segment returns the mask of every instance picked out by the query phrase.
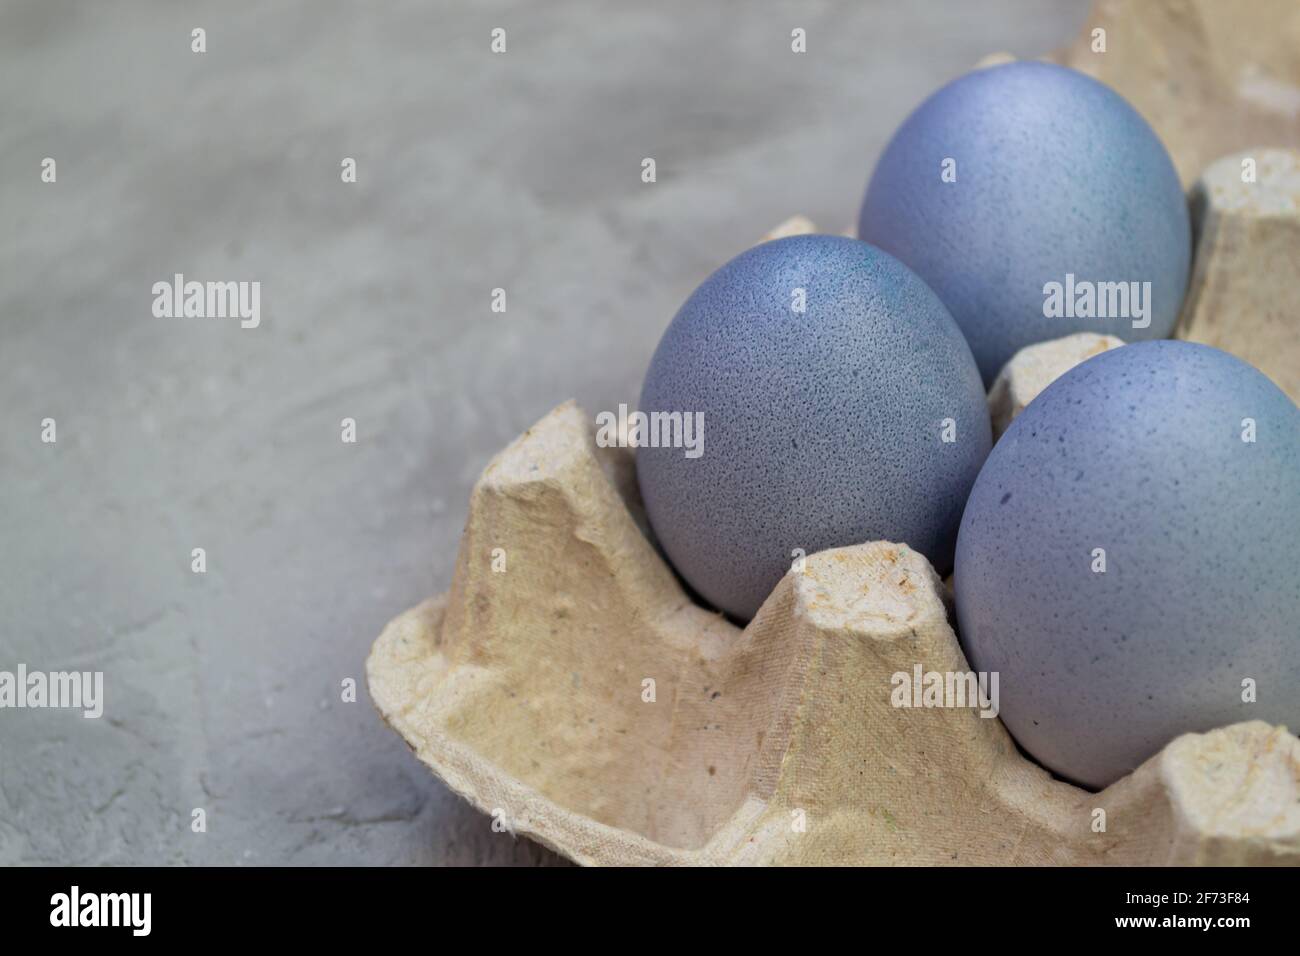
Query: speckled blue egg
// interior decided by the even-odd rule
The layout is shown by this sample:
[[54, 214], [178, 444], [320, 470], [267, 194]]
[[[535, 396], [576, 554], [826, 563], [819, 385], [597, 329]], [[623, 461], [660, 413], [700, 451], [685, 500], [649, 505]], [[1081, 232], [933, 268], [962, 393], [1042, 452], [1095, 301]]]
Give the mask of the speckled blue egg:
[[[961, 639], [974, 670], [1000, 672], [1001, 718], [1019, 743], [1045, 766], [1080, 784], [1100, 789], [1131, 771], [1175, 737], [1253, 718], [1300, 729], [1300, 410], [1261, 372], [1224, 352], [1190, 342], [1166, 341], [1128, 345], [1091, 358], [1056, 380], [1019, 415], [993, 449], [968, 500], [956, 549], [955, 588]], [[1257, 703], [1243, 702], [1243, 680], [1256, 682]]]
[[[1037, 62], [1019, 62], [971, 72], [934, 93], [901, 126], [881, 156], [866, 192], [859, 219], [859, 236], [902, 260], [936, 291], [966, 336], [987, 385], [1020, 347], [1080, 331], [1115, 334], [1129, 342], [1167, 337], [1172, 331], [1187, 284], [1191, 250], [1189, 218], [1183, 191], [1168, 154], [1147, 122], [1116, 92], [1075, 70]], [[1045, 316], [1048, 283], [1060, 283], [1062, 313], [1070, 274], [1076, 312], [1087, 311], [1086, 296], [1098, 297], [1096, 283], [1150, 282], [1149, 309], [1140, 317], [1130, 301], [1127, 317]], [[1106, 306], [1092, 310], [1123, 314], [1123, 303], [1106, 295]]]
[[642, 413], [703, 413], [703, 454], [689, 458], [681, 447], [637, 448], [638, 481], [652, 527], [673, 566], [706, 601], [740, 619], [750, 619], [798, 555], [871, 540], [903, 541], [942, 569], [950, 565], [963, 504], [990, 446], [990, 424], [981, 382], [968, 346], [942, 303], [920, 279], [897, 260], [865, 243], [843, 237], [808, 235], [767, 242], [738, 256], [714, 273], [691, 295], [666, 330], [647, 372], [640, 400]]

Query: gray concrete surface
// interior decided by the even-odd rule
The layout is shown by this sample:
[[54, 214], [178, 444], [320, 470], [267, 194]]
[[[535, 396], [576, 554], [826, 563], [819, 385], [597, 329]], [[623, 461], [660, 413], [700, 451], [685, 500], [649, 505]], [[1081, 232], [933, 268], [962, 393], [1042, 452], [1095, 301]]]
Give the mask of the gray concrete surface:
[[[1071, 38], [1087, 14], [1084, 2], [778, 3], [321, 3], [83, 3], [6, 1], [0, 9], [0, 645], [0, 669], [103, 670], [106, 714], [96, 721], [62, 710], [0, 710], [0, 864], [272, 864], [557, 863], [556, 856], [503, 834], [431, 777], [373, 711], [364, 691], [363, 657], [388, 618], [448, 584], [471, 483], [492, 454], [554, 405], [573, 395], [591, 411], [635, 400], [644, 367], [661, 331], [688, 292], [713, 269], [795, 211], [836, 232], [852, 221], [873, 159], [897, 123], [927, 93], [993, 50], [1034, 56]], [[151, 285], [178, 272], [194, 279], [262, 282], [262, 326], [243, 330], [235, 320], [154, 318]], [[507, 28], [507, 54], [488, 52], [489, 30]], [[339, 181], [344, 156], [358, 159], [359, 183]], [[642, 157], [657, 158], [658, 183], [640, 183]], [[507, 314], [489, 311], [490, 289], [507, 288]], [[789, 33], [806, 28], [809, 53], [791, 54]], [[194, 26], [206, 28], [208, 53], [189, 52]], [[357, 444], [340, 442], [342, 418], [357, 419]], [[190, 572], [193, 547], [207, 549], [207, 574]], [[363, 684], [356, 704], [340, 700], [346, 677]], [[57, 183], [41, 183], [40, 162], [57, 159]], [[57, 420], [57, 443], [40, 442], [44, 417]], [[207, 833], [191, 832], [192, 809], [206, 810]]]

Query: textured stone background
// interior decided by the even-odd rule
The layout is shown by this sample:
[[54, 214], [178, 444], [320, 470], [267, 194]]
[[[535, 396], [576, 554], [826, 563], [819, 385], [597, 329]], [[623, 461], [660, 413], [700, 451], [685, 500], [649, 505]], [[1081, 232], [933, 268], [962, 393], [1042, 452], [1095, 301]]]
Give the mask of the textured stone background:
[[[1072, 38], [1087, 14], [1080, 0], [900, 3], [324, 3], [79, 3], [5, 0], [0, 26], [0, 669], [104, 670], [106, 713], [98, 722], [64, 711], [0, 710], [0, 863], [556, 863], [553, 854], [502, 834], [431, 777], [373, 711], [364, 693], [363, 657], [388, 618], [448, 584], [470, 486], [491, 455], [554, 405], [574, 395], [590, 410], [635, 401], [644, 367], [662, 329], [697, 282], [792, 212], [837, 232], [852, 221], [873, 160], [894, 127], [923, 96], [996, 49], [1035, 56]], [[262, 281], [262, 327], [242, 331], [235, 320], [153, 318], [151, 285], [177, 272], [195, 279]], [[508, 54], [487, 52], [493, 26], [508, 28]], [[358, 159], [359, 184], [340, 183], [341, 157]], [[809, 53], [789, 53], [791, 27], [808, 30]], [[659, 183], [640, 183], [641, 157], [658, 159]], [[492, 287], [508, 288], [508, 314], [489, 312]], [[208, 29], [208, 53], [188, 52], [192, 27]], [[358, 420], [359, 444], [340, 443], [341, 418]], [[58, 160], [58, 184], [39, 182], [42, 157]], [[339, 701], [343, 677], [363, 685], [358, 703]], [[208, 574], [190, 573], [190, 550], [207, 548]], [[58, 420], [57, 445], [38, 441], [43, 417]], [[193, 807], [208, 811], [208, 833], [189, 830]]]

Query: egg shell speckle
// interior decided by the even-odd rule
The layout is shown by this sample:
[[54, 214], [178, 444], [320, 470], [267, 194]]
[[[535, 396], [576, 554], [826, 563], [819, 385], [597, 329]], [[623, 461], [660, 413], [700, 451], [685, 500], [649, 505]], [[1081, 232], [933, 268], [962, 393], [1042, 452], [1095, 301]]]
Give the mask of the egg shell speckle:
[[[1116, 92], [1075, 70], [1038, 62], [1018, 62], [975, 71], [952, 82], [927, 99], [901, 126], [881, 156], [867, 190], [859, 217], [859, 237], [894, 255], [920, 275], [942, 299], [966, 337], [987, 384], [1021, 347], [1083, 330], [1116, 335], [1130, 342], [1170, 336], [1186, 289], [1191, 257], [1190, 221], [1183, 190], [1167, 152], [1145, 120]], [[1090, 318], [1044, 315], [1045, 284], [1066, 282], [1067, 273], [1089, 283], [1150, 281], [1150, 326], [1135, 329], [1132, 317]], [[942, 180], [943, 162], [955, 160], [955, 182]]]
[[[1300, 728], [1300, 422], [1300, 410], [1262, 373], [1224, 352], [1192, 343], [1164, 341], [1128, 345], [1097, 355], [1064, 374], [1035, 399], [995, 445], [968, 500], [956, 551], [955, 588], [961, 640], [974, 669], [1000, 673], [1001, 717], [1018, 742], [1044, 765], [1073, 781], [1099, 789], [1130, 772], [1179, 734], [1255, 719]], [[1242, 680], [1257, 681], [1258, 702], [1244, 704]], [[1256, 442], [1242, 441], [1245, 418], [1254, 420]], [[1105, 550], [1105, 573], [1095, 572], [1097, 548]]]
[[[750, 619], [792, 563], [792, 554], [880, 539], [908, 543], [942, 569], [951, 564], [957, 526], [967, 494], [990, 447], [990, 424], [980, 377], [966, 342], [936, 295], [906, 267], [869, 244], [836, 236], [804, 235], [771, 241], [745, 252], [715, 272], [690, 296], [666, 331], [648, 369], [640, 401], [641, 412], [704, 412], [704, 454], [689, 460], [680, 448], [637, 448], [638, 479], [651, 523], [672, 565], [707, 601], [741, 619]], [[943, 420], [952, 418], [956, 441], [943, 442]], [[806, 311], [793, 311], [796, 289], [806, 290]]]

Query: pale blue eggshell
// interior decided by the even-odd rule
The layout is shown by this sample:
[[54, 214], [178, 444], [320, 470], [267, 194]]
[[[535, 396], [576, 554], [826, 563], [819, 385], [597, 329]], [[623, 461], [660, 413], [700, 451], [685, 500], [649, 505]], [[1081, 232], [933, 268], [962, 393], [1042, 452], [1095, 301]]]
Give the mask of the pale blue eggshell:
[[[1300, 410], [1261, 372], [1220, 350], [1183, 341], [1132, 344], [1093, 357], [1055, 381], [1019, 415], [993, 449], [969, 497], [956, 550], [955, 588], [961, 640], [974, 670], [999, 672], [1001, 717], [1018, 742], [1041, 763], [1067, 778], [1098, 789], [1130, 772], [1180, 734], [1256, 719], [1300, 729]], [[1257, 682], [1257, 703], [1242, 702], [1245, 679]], [[1105, 572], [1095, 571], [1098, 549], [1104, 549]]]
[[[841, 237], [812, 235], [774, 240], [749, 250], [717, 270], [690, 296], [667, 329], [647, 371], [639, 406], [644, 411], [704, 413], [704, 454], [692, 460], [680, 448], [637, 448], [638, 479], [651, 524], [673, 566], [704, 600], [742, 620], [750, 618], [792, 563], [792, 554], [881, 539], [907, 543], [943, 570], [950, 564], [963, 502], [990, 447], [990, 425], [981, 381], [968, 346], [941, 302], [923, 282], [895, 259], [862, 242]], [[806, 290], [806, 311], [794, 312], [796, 289]], [[951, 419], [955, 441], [943, 442], [944, 419]]]
[[[1023, 346], [1081, 331], [1115, 334], [1128, 342], [1169, 337], [1176, 319], [1188, 279], [1191, 250], [1189, 217], [1183, 190], [1167, 152], [1148, 124], [1118, 93], [1075, 70], [1037, 62], [1019, 62], [971, 72], [934, 93], [900, 127], [880, 158], [866, 192], [859, 219], [859, 236], [907, 263], [939, 295], [966, 336], [986, 383]], [[1132, 318], [1046, 317], [1044, 286], [1051, 282], [1065, 283], [1067, 274], [1086, 282], [1151, 282], [1149, 326], [1135, 329]], [[955, 182], [942, 181], [943, 163], [955, 160]]]

